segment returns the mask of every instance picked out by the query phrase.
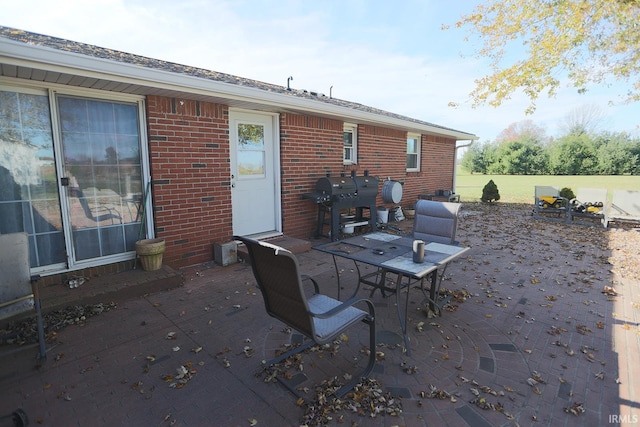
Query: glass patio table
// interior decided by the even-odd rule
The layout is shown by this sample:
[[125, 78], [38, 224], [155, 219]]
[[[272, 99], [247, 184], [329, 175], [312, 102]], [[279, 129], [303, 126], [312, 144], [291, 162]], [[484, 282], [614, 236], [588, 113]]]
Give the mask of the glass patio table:
[[[373, 232], [315, 246], [312, 248], [332, 255], [337, 274], [339, 269], [335, 258], [342, 258], [354, 261], [358, 275], [358, 285], [354, 293], [358, 292], [360, 283], [368, 284], [381, 289], [382, 293], [390, 288], [385, 287], [384, 278], [384, 273], [391, 273], [396, 275], [394, 292], [396, 297], [396, 304], [406, 352], [410, 354], [409, 338], [407, 334], [407, 323], [409, 296], [411, 286], [407, 286], [404, 304], [401, 304], [400, 297], [403, 278], [420, 281], [436, 270], [443, 267], [469, 250], [469, 247], [429, 242], [425, 242], [424, 261], [420, 263], [413, 262], [413, 238], [380, 232]], [[358, 263], [363, 263], [381, 269], [383, 279], [379, 282], [368, 281], [361, 273]], [[435, 311], [435, 303], [438, 290], [436, 286], [437, 280], [437, 272], [431, 276], [432, 283], [429, 292], [429, 308]], [[338, 273], [338, 292], [340, 292], [340, 276]]]

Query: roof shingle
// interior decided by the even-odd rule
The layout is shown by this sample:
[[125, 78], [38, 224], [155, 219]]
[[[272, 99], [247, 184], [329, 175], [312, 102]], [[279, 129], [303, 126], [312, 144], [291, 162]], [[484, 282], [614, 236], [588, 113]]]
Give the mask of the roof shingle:
[[[250, 87], [270, 92], [277, 93], [314, 100], [351, 109], [393, 118], [418, 124], [461, 133], [465, 132], [442, 126], [357, 103], [313, 93], [305, 90], [290, 90], [282, 86], [245, 78], [224, 73], [161, 60], [69, 40], [8, 27], [0, 26], [0, 37], [27, 44], [39, 46], [107, 60], [157, 70], [235, 85]], [[474, 134], [468, 134], [471, 138]]]

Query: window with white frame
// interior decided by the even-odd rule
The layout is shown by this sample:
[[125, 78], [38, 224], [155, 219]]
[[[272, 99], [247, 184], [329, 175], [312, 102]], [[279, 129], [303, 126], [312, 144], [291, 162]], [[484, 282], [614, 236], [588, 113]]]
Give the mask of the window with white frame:
[[420, 162], [421, 140], [421, 135], [417, 134], [407, 133], [407, 171], [411, 172], [420, 171]]
[[357, 125], [345, 123], [343, 130], [343, 164], [357, 164]]

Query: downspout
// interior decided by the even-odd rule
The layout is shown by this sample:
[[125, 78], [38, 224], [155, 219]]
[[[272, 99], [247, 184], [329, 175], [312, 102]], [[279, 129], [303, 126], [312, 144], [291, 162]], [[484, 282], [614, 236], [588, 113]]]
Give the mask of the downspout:
[[[457, 167], [458, 149], [470, 147], [474, 142], [474, 140], [469, 140], [469, 142], [465, 144], [459, 145], [456, 144], [454, 155], [454, 170], [452, 188], [453, 193], [456, 194], [457, 169]], [[457, 140], [456, 143], [458, 142]]]

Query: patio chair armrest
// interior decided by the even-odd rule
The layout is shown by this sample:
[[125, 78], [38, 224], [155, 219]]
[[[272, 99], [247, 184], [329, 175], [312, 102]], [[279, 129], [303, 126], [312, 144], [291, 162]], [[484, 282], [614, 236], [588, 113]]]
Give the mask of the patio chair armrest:
[[312, 277], [308, 275], [301, 275], [301, 280], [303, 281], [307, 280], [311, 281], [314, 287], [315, 294], [318, 294], [319, 292], [319, 287], [317, 281]]
[[353, 306], [357, 303], [361, 302], [365, 302], [367, 304], [370, 317], [374, 317], [375, 311], [373, 303], [369, 300], [365, 298], [359, 297], [351, 297], [343, 302], [339, 305], [328, 311], [323, 313], [313, 313], [314, 317], [321, 319], [328, 318], [333, 316], [340, 312], [345, 310]]

